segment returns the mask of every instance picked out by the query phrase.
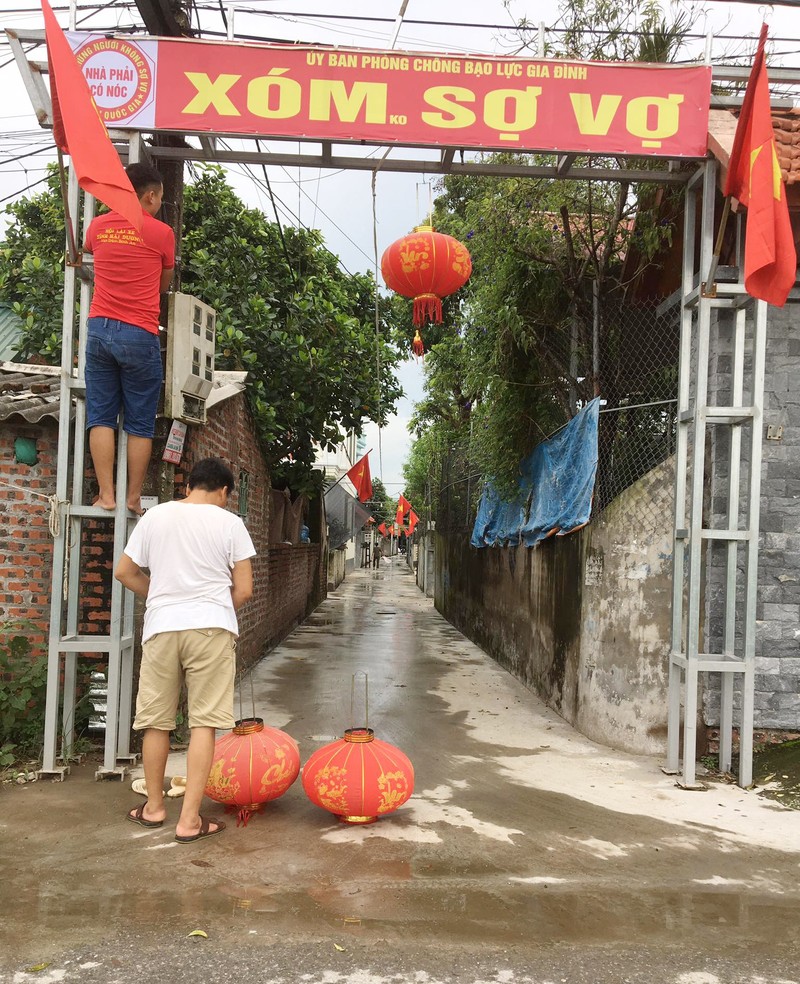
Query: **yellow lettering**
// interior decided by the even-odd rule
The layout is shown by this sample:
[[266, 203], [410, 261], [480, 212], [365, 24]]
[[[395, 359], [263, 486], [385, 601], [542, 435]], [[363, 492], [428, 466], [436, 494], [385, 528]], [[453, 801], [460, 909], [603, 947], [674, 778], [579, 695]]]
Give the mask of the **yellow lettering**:
[[313, 120], [328, 121], [332, 118], [332, 108], [341, 122], [354, 122], [364, 109], [364, 121], [368, 123], [385, 123], [387, 118], [387, 84], [377, 82], [353, 82], [349, 92], [343, 80], [312, 79], [310, 86], [309, 119]]
[[475, 94], [467, 88], [452, 86], [437, 86], [426, 89], [423, 99], [431, 107], [441, 111], [436, 113], [424, 112], [421, 115], [423, 121], [432, 126], [443, 128], [459, 128], [471, 126], [475, 121], [476, 117], [475, 112], [460, 104], [464, 102], [475, 102]]
[[562, 64], [554, 66], [554, 77], [572, 80], [584, 80], [588, 78], [588, 72], [586, 67], [566, 64]]
[[[684, 100], [684, 96], [679, 94], [670, 94], [666, 97], [638, 97], [631, 100], [627, 106], [626, 124], [628, 130], [632, 135], [642, 138], [642, 147], [660, 147], [663, 140], [672, 136], [678, 131], [680, 120], [679, 107]], [[655, 110], [655, 118], [651, 127], [651, 110]]]
[[549, 67], [546, 65], [536, 64], [535, 63], [527, 65], [527, 76], [531, 78], [549, 78], [550, 76]]
[[537, 99], [542, 91], [541, 87], [527, 86], [524, 90], [508, 89], [493, 90], [486, 95], [484, 106], [484, 122], [490, 127], [499, 131], [500, 139], [512, 141], [519, 140], [519, 132], [531, 129], [535, 126], [537, 119]]
[[592, 104], [592, 96], [588, 93], [570, 93], [570, 98], [578, 128], [582, 134], [593, 135], [607, 135], [623, 96], [613, 95], [604, 95], [600, 97], [599, 104], [596, 112]]
[[214, 81], [205, 73], [185, 72], [186, 77], [196, 89], [196, 94], [184, 108], [182, 112], [186, 114], [202, 114], [212, 106], [219, 115], [226, 116], [237, 116], [241, 115], [229, 98], [227, 94], [230, 89], [242, 76], [221, 74]]
[[364, 53], [361, 57], [361, 67], [373, 69], [400, 71], [407, 71], [409, 66], [409, 58], [404, 56], [370, 55]]
[[301, 109], [302, 89], [298, 81], [282, 77], [289, 69], [271, 69], [267, 75], [253, 79], [248, 85], [247, 108], [253, 114], [266, 119], [286, 119], [298, 115]]
[[332, 67], [341, 67], [354, 68], [358, 67], [357, 56], [353, 54], [337, 53], [333, 52], [328, 55], [328, 64]]

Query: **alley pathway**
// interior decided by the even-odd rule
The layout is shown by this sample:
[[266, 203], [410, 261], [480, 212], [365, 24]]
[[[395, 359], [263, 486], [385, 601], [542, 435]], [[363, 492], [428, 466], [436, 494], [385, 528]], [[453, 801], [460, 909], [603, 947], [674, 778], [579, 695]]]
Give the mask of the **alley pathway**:
[[[175, 844], [171, 827], [147, 832], [124, 822], [124, 810], [137, 801], [128, 783], [94, 783], [92, 767], [77, 768], [65, 783], [43, 782], [0, 790], [0, 981], [239, 981], [324, 984], [617, 982], [712, 984], [800, 982], [795, 944], [800, 913], [800, 815], [734, 786], [715, 785], [705, 792], [680, 791], [652, 758], [614, 752], [586, 740], [441, 618], [417, 588], [404, 562], [397, 558], [377, 571], [354, 571], [308, 620], [262, 661], [252, 675], [256, 714], [298, 740], [303, 760], [352, 725], [363, 725], [363, 674], [369, 680], [369, 723], [378, 737], [397, 745], [412, 759], [416, 773], [415, 795], [400, 811], [363, 828], [340, 824], [305, 798], [300, 781], [245, 826], [189, 847]], [[243, 714], [251, 716], [249, 683], [243, 689]], [[356, 710], [351, 716], [351, 683], [356, 674]], [[208, 938], [186, 935], [199, 928]]]

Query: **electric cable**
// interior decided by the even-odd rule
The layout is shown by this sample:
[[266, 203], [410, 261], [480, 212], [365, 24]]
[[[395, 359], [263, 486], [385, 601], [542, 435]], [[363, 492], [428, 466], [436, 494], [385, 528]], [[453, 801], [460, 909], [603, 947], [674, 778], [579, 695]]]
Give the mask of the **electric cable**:
[[[298, 284], [296, 275], [292, 266], [284, 234], [282, 225], [279, 218], [274, 194], [270, 184], [266, 165], [262, 163], [262, 168], [266, 185], [268, 191], [272, 202], [279, 234], [284, 254], [294, 287], [297, 288]], [[261, 150], [260, 145], [260, 141], [256, 139], [256, 146], [259, 154]]]
[[[267, 190], [263, 181], [254, 173], [248, 164], [243, 163], [238, 166], [242, 168], [245, 175], [250, 178], [257, 187]], [[302, 228], [307, 231], [311, 231], [309, 227], [302, 223], [298, 216], [292, 211], [280, 197], [276, 195], [275, 199], [287, 215], [292, 219], [299, 222]], [[354, 276], [339, 257], [323, 244], [322, 249], [331, 256], [348, 276]]]
[[377, 224], [376, 191], [377, 169], [372, 172], [371, 186], [372, 191], [373, 235], [374, 261], [375, 295], [375, 317], [376, 351], [377, 420], [378, 428], [378, 451], [381, 480], [383, 479], [382, 456], [382, 428], [380, 423], [381, 407], [381, 373], [380, 340], [379, 294], [378, 281], [378, 243]]
[[17, 197], [49, 179], [49, 174], [34, 182], [30, 183], [26, 187], [0, 199], [0, 204]]
[[53, 143], [44, 147], [18, 155], [18, 156], [6, 159], [0, 159], [0, 165], [4, 165], [12, 163], [50, 151], [55, 149], [56, 145]]

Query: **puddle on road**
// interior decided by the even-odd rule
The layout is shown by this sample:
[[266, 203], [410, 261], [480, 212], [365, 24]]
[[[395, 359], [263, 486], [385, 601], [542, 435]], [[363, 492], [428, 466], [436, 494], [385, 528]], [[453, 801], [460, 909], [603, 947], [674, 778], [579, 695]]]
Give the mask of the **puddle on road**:
[[[217, 940], [224, 935], [294, 936], [300, 926], [304, 935], [345, 928], [380, 937], [408, 938], [409, 930], [417, 940], [549, 943], [654, 941], [672, 939], [677, 931], [688, 943], [713, 931], [718, 945], [746, 938], [754, 943], [790, 938], [796, 931], [796, 901], [726, 891], [668, 892], [625, 892], [613, 888], [589, 889], [584, 884], [572, 891], [563, 884], [515, 885], [502, 881], [489, 890], [446, 879], [419, 882], [405, 873], [398, 878], [323, 880], [303, 888], [221, 883], [178, 893], [150, 889], [138, 896], [104, 889], [101, 898], [81, 891], [67, 899], [32, 888], [15, 900], [14, 926], [18, 932], [12, 950], [25, 951], [47, 937], [87, 939], [93, 926], [109, 937], [115, 933], [138, 934], [183, 935], [200, 926]], [[36, 937], [28, 936], [24, 927], [35, 927]]]

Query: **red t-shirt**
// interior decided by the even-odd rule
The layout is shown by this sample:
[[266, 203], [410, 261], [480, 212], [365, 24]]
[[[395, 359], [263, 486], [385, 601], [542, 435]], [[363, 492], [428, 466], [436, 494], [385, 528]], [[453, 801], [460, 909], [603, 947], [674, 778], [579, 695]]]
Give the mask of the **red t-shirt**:
[[162, 270], [175, 268], [175, 242], [172, 228], [143, 211], [143, 227], [140, 235], [119, 213], [111, 211], [95, 218], [91, 223], [86, 235], [85, 249], [94, 255], [94, 288], [89, 317], [108, 317], [136, 325], [154, 334], [159, 332], [160, 282]]

